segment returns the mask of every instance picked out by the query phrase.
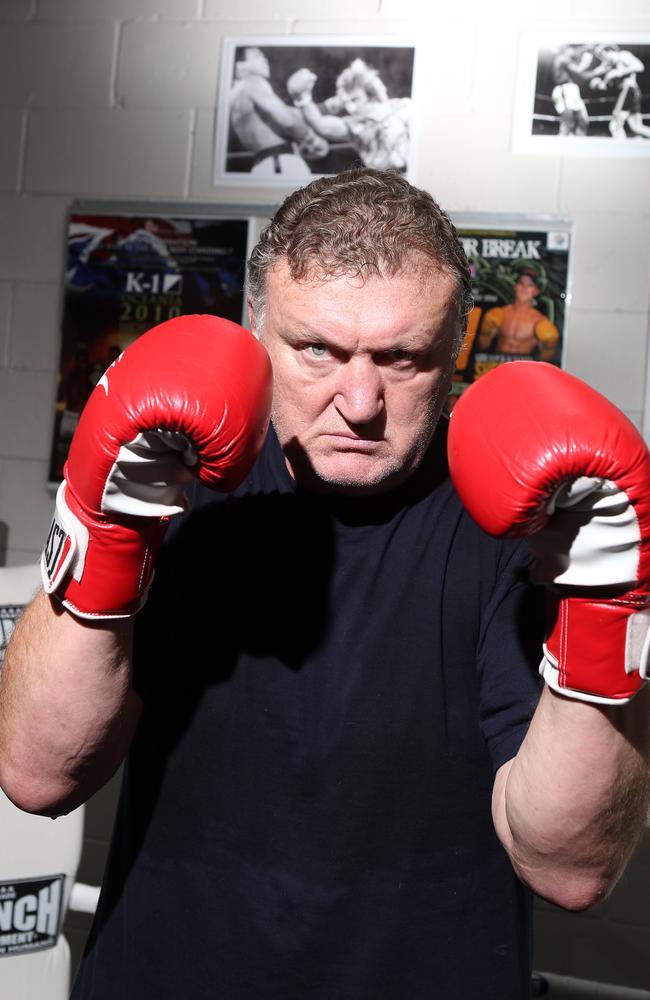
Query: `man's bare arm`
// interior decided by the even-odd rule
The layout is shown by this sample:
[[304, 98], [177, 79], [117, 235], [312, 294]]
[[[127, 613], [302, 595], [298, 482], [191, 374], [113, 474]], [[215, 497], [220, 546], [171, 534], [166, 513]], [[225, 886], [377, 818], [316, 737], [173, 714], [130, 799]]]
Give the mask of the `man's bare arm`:
[[545, 688], [519, 754], [497, 774], [494, 801], [495, 826], [520, 876], [540, 894], [568, 908], [582, 909], [600, 900], [616, 882], [640, 834], [647, 813], [650, 789], [650, 694], [648, 690], [650, 627], [650, 503], [650, 452], [634, 425], [595, 389], [552, 365], [517, 362], [500, 366], [473, 384], [456, 404], [450, 426], [450, 469], [463, 503], [483, 529], [495, 535], [524, 535], [533, 553], [532, 579], [547, 587], [547, 632], [539, 658]]
[[123, 760], [140, 715], [141, 703], [131, 686], [132, 619], [106, 620], [99, 622], [82, 622], [63, 609], [57, 601], [39, 592], [18, 623], [5, 656], [0, 682], [0, 783], [8, 796], [22, 809], [45, 815], [65, 814], [86, 800], [110, 778]]
[[68, 811], [86, 799], [115, 772], [129, 745], [142, 709], [131, 685], [132, 621], [144, 603], [169, 519], [185, 509], [184, 489], [192, 476], [224, 492], [235, 488], [251, 468], [263, 444], [271, 409], [271, 365], [265, 349], [250, 332], [222, 318], [205, 315], [172, 318], [143, 334], [107, 370], [85, 406], [70, 447], [41, 566], [45, 588], [53, 597], [38, 594], [17, 626], [5, 659], [0, 694], [0, 782], [11, 799], [26, 810], [50, 815]]
[[327, 115], [323, 114], [315, 103], [311, 102], [304, 105], [301, 110], [305, 120], [310, 127], [321, 136], [329, 141], [345, 141], [350, 139], [350, 132], [344, 119], [334, 115]]
[[267, 81], [260, 79], [255, 81], [255, 86], [250, 89], [250, 96], [257, 112], [274, 130], [287, 139], [299, 142], [306, 138], [309, 131], [301, 114], [293, 107], [283, 102], [273, 90]]
[[329, 141], [345, 141], [351, 137], [345, 120], [335, 115], [323, 114], [313, 100], [312, 91], [317, 79], [316, 74], [304, 67], [292, 73], [287, 82], [287, 90], [295, 106], [301, 113], [306, 123], [319, 135]]
[[563, 697], [546, 686], [527, 735], [517, 756], [500, 768], [494, 785], [493, 813], [496, 830], [519, 876], [539, 895], [569, 909], [584, 909], [605, 897], [619, 878], [641, 834], [650, 801], [650, 689], [644, 688], [629, 704], [614, 707], [593, 705]]

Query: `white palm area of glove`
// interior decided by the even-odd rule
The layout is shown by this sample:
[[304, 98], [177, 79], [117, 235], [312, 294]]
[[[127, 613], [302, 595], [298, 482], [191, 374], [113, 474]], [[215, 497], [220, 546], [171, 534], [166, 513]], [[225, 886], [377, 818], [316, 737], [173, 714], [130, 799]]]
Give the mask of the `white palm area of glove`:
[[183, 512], [187, 506], [184, 492], [188, 483], [193, 477], [191, 470], [196, 466], [198, 458], [196, 451], [186, 436], [170, 430], [159, 429], [140, 433], [134, 440], [121, 447], [112, 469], [107, 478], [101, 506], [103, 512], [146, 517], [167, 517]]
[[532, 576], [535, 583], [580, 588], [630, 586], [637, 580], [639, 555], [640, 529], [634, 508], [626, 494], [613, 482], [603, 479], [581, 477], [560, 487], [546, 506], [550, 520], [545, 528], [527, 539], [535, 558]]

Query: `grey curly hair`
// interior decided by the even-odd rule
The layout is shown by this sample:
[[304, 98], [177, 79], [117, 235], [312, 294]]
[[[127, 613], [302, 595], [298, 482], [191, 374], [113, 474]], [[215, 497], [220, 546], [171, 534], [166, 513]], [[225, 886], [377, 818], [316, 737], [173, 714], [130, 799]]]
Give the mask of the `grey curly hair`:
[[317, 179], [287, 197], [263, 232], [250, 257], [248, 268], [248, 293], [259, 327], [263, 325], [266, 290], [269, 271], [278, 262], [285, 261], [293, 279], [299, 281], [315, 274], [331, 278], [347, 275], [391, 277], [413, 264], [413, 255], [428, 258], [432, 266], [453, 276], [456, 280], [458, 315], [456, 348], [461, 346], [472, 301], [469, 265], [452, 223], [430, 194], [413, 186], [399, 172], [357, 167], [336, 175]]

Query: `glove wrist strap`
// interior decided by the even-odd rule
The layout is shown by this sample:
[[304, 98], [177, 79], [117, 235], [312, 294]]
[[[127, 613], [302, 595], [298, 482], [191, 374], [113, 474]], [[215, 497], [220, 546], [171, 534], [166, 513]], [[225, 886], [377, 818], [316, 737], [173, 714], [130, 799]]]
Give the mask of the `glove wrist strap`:
[[576, 598], [561, 599], [557, 606], [557, 617], [544, 645], [544, 656], [540, 670], [546, 682], [558, 692], [577, 699], [605, 704], [620, 704], [630, 700], [638, 691], [648, 674], [648, 658], [650, 643], [650, 609], [646, 595], [637, 595], [636, 601], [588, 600]]
[[166, 519], [138, 519], [137, 528], [124, 523], [92, 517], [76, 499], [65, 480], [58, 489], [54, 515], [41, 561], [41, 575], [45, 592], [54, 596], [75, 616], [85, 619], [130, 617], [138, 611], [146, 599], [147, 591], [153, 577], [153, 563], [163, 538], [167, 523]]

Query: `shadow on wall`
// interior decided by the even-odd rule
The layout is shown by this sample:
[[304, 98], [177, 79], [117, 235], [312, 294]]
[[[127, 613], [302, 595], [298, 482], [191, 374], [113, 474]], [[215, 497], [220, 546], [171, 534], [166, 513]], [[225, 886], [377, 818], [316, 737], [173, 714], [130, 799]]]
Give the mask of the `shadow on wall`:
[[0, 520], [0, 566], [6, 566], [8, 533], [8, 527], [6, 523]]

